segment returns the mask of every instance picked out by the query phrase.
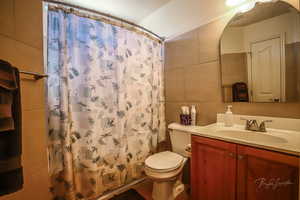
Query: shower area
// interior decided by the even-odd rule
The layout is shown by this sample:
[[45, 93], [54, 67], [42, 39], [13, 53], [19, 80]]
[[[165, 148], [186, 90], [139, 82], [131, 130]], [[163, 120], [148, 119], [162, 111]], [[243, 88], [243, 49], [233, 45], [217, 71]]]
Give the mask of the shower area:
[[158, 143], [165, 138], [163, 70], [163, 42], [154, 35], [134, 25], [114, 18], [61, 4], [47, 3], [44, 22], [48, 25], [45, 26], [46, 40], [46, 70], [49, 76], [47, 84], [48, 112], [48, 142], [49, 164], [51, 179], [51, 190], [55, 200], [95, 199], [111, 192], [118, 188], [139, 180], [144, 177], [144, 162], [147, 157], [157, 151]]

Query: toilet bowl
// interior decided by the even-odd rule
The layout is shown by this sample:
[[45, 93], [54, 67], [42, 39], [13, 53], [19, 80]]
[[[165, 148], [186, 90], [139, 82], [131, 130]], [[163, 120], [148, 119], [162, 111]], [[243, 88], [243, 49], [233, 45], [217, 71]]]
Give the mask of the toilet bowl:
[[184, 186], [181, 182], [181, 177], [183, 168], [187, 160], [188, 159], [179, 154], [168, 151], [157, 153], [149, 157], [145, 161], [145, 172], [148, 177], [153, 181], [153, 187], [152, 196], [153, 200], [173, 200], [184, 190]]

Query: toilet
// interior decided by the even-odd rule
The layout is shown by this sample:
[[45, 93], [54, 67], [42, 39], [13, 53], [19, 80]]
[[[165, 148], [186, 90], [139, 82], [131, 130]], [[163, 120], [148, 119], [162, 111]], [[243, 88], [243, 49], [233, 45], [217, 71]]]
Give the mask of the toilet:
[[182, 174], [183, 168], [185, 164], [188, 159], [188, 152], [185, 151], [186, 147], [190, 144], [191, 139], [189, 133], [175, 130], [170, 130], [170, 136], [172, 147], [173, 152], [169, 151], [166, 151], [154, 154], [148, 157], [145, 161], [145, 172], [149, 179], [153, 180], [153, 187], [152, 196], [153, 200], [174, 200], [180, 193], [184, 191], [184, 186], [181, 181]]

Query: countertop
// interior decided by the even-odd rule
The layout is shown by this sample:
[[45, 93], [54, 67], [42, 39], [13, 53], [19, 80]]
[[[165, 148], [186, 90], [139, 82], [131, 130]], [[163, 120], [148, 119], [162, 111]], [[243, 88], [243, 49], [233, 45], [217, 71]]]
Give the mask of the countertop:
[[[288, 154], [300, 157], [300, 131], [296, 131], [277, 129], [273, 129], [269, 128], [266, 133], [258, 132], [246, 131], [242, 125], [235, 125], [232, 127], [224, 127], [224, 123], [216, 123], [206, 126], [186, 126], [175, 123], [173, 123], [168, 126], [169, 129], [181, 131], [188, 132], [194, 135], [215, 139], [245, 145], [274, 151]], [[269, 135], [274, 136], [274, 140], [268, 140]], [[231, 135], [230, 133], [235, 131], [240, 133]], [[253, 135], [258, 136], [258, 139], [253, 140]]]

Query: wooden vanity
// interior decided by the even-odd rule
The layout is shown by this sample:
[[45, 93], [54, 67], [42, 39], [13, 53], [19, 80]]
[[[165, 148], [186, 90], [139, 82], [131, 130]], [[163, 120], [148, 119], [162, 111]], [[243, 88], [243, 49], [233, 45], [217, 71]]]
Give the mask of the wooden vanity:
[[[226, 127], [224, 124], [224, 114], [217, 114], [217, 123], [204, 126], [184, 126], [179, 124], [173, 123], [168, 126], [169, 130], [190, 133], [191, 137], [186, 143], [191, 143], [191, 184], [192, 200], [300, 200], [300, 186], [299, 182], [300, 178], [300, 119], [281, 118], [258, 116], [234, 115], [234, 127]], [[259, 121], [272, 120], [274, 123], [268, 123], [267, 132], [257, 132], [245, 130], [245, 123], [244, 118], [249, 119], [256, 119]]]
[[192, 136], [191, 180], [192, 196], [192, 200], [298, 200], [299, 196], [299, 168], [300, 160], [298, 156], [282, 153], [230, 142], [194, 135]]

